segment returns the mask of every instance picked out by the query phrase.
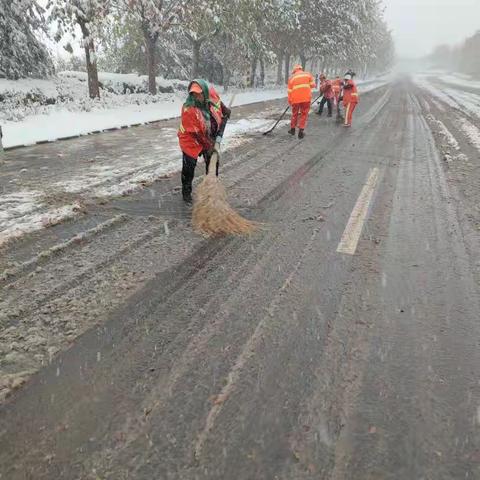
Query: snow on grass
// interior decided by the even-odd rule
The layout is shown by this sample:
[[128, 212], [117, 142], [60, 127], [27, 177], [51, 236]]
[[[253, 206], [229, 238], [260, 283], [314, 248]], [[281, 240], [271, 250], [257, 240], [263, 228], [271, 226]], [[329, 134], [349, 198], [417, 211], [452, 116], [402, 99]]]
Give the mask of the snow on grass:
[[[100, 109], [95, 108], [95, 101], [91, 101], [93, 106], [91, 111], [70, 111], [66, 109], [53, 110], [46, 114], [28, 115], [21, 122], [6, 121], [3, 125], [4, 136], [3, 143], [5, 148], [23, 145], [29, 145], [44, 141], [49, 141], [76, 136], [85, 135], [89, 133], [178, 117], [184, 100], [184, 95], [163, 94], [163, 99], [157, 98], [156, 103], [125, 104], [132, 100], [132, 95], [117, 96], [118, 105], [114, 108]], [[233, 106], [236, 106], [286, 97], [285, 89], [274, 89], [236, 93]], [[232, 94], [230, 93], [223, 96], [224, 103], [229, 104]]]
[[[148, 93], [148, 76], [135, 74], [120, 74], [100, 71], [98, 74], [99, 82], [106, 88], [122, 94], [125, 93], [124, 89], [135, 89], [144, 93]], [[162, 77], [156, 77], [157, 88], [162, 89], [170, 89], [175, 90], [188, 88], [189, 81], [173, 79], [166, 79]], [[86, 72], [74, 71], [62, 71], [57, 75], [63, 79], [73, 79], [82, 82], [87, 83], [88, 78]]]

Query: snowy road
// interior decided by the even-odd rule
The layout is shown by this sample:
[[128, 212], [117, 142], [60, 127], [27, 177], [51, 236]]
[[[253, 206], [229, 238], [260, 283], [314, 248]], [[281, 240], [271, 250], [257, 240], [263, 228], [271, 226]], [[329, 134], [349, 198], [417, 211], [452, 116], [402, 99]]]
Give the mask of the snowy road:
[[[3, 248], [1, 283], [0, 390], [6, 396], [0, 409], [0, 479], [176, 479], [335, 480], [480, 478], [480, 384], [479, 380], [480, 244], [480, 152], [475, 98], [456, 85], [455, 106], [446, 85], [403, 79], [363, 95], [351, 130], [346, 131], [329, 119], [312, 116], [305, 140], [291, 138], [284, 127], [268, 138], [252, 132], [224, 155], [222, 175], [232, 202], [244, 215], [266, 223], [266, 227], [251, 239], [204, 240], [191, 233], [189, 215], [176, 192], [178, 172], [122, 199], [81, 203], [74, 220], [29, 234]], [[140, 156], [152, 138], [168, 134], [168, 124], [118, 148], [116, 155]], [[265, 118], [265, 105], [238, 110], [238, 115]], [[52, 184], [66, 181], [68, 168], [47, 180]], [[85, 140], [85, 151], [96, 151], [92, 138]], [[277, 112], [281, 104], [272, 102], [271, 113]]]

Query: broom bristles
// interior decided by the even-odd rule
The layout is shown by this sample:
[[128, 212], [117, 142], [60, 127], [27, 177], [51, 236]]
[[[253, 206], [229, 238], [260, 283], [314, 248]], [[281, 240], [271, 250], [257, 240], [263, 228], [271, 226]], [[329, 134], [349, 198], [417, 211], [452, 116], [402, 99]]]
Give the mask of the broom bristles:
[[208, 237], [212, 236], [235, 235], [250, 235], [258, 228], [258, 224], [242, 217], [228, 204], [226, 190], [218, 178], [212, 173], [206, 176], [198, 188], [194, 200], [193, 215], [192, 220], [194, 228], [197, 231]]

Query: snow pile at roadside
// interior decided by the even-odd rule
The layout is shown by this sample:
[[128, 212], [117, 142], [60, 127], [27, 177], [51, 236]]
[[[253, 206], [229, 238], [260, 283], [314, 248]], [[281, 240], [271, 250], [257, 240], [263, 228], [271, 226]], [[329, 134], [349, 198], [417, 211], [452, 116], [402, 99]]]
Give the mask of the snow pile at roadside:
[[[188, 82], [161, 78], [157, 78], [157, 85], [161, 93], [153, 96], [147, 93], [147, 77], [133, 74], [119, 74], [99, 72], [99, 80], [102, 86], [101, 99], [89, 99], [88, 94], [86, 73], [66, 71], [48, 80], [25, 79], [16, 81], [0, 79], [0, 123], [3, 129], [3, 147], [7, 148], [78, 136], [101, 131], [157, 121], [177, 117], [183, 103]], [[234, 106], [281, 98], [286, 95], [284, 87], [279, 89], [242, 91], [236, 94]], [[221, 95], [225, 103], [230, 103], [232, 93]]]
[[[178, 117], [184, 100], [184, 95], [162, 94], [155, 103], [145, 104], [127, 104], [121, 100], [131, 98], [131, 95], [117, 96], [119, 101], [115, 108], [96, 108], [89, 111], [71, 111], [67, 109], [53, 110], [48, 114], [29, 115], [20, 122], [3, 122], [4, 137], [3, 142], [5, 148], [31, 144], [82, 135], [114, 128], [118, 128]], [[281, 98], [285, 96], [285, 89], [249, 91], [236, 94], [234, 101], [234, 106], [242, 105]], [[232, 94], [227, 94], [222, 96], [225, 103], [229, 104]]]

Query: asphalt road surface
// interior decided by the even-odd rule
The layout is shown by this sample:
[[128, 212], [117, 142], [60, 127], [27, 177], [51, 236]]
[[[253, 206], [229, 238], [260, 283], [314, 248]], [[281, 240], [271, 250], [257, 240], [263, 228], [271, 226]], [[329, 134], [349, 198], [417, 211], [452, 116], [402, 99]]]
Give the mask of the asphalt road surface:
[[[479, 243], [480, 151], [450, 120], [463, 113], [441, 105], [405, 78], [362, 96], [350, 130], [312, 114], [304, 141], [289, 136], [284, 125], [270, 137], [255, 135], [224, 158], [223, 176], [232, 204], [247, 216], [265, 224], [252, 238], [203, 239], [190, 231], [189, 214], [175, 189], [179, 176], [157, 183], [135, 196], [91, 208], [82, 220], [46, 230], [19, 243], [4, 255], [23, 261], [89, 228], [90, 235], [28, 265], [2, 280], [3, 327], [18, 346], [30, 342], [1, 372], [21, 380], [11, 388], [0, 407], [0, 479], [5, 480], [29, 479], [200, 480], [208, 479], [283, 480], [435, 480], [480, 479], [480, 253]], [[447, 141], [438, 121], [456, 137], [457, 145]], [[15, 377], [24, 368], [34, 375]], [[54, 347], [48, 362], [44, 351]]]

